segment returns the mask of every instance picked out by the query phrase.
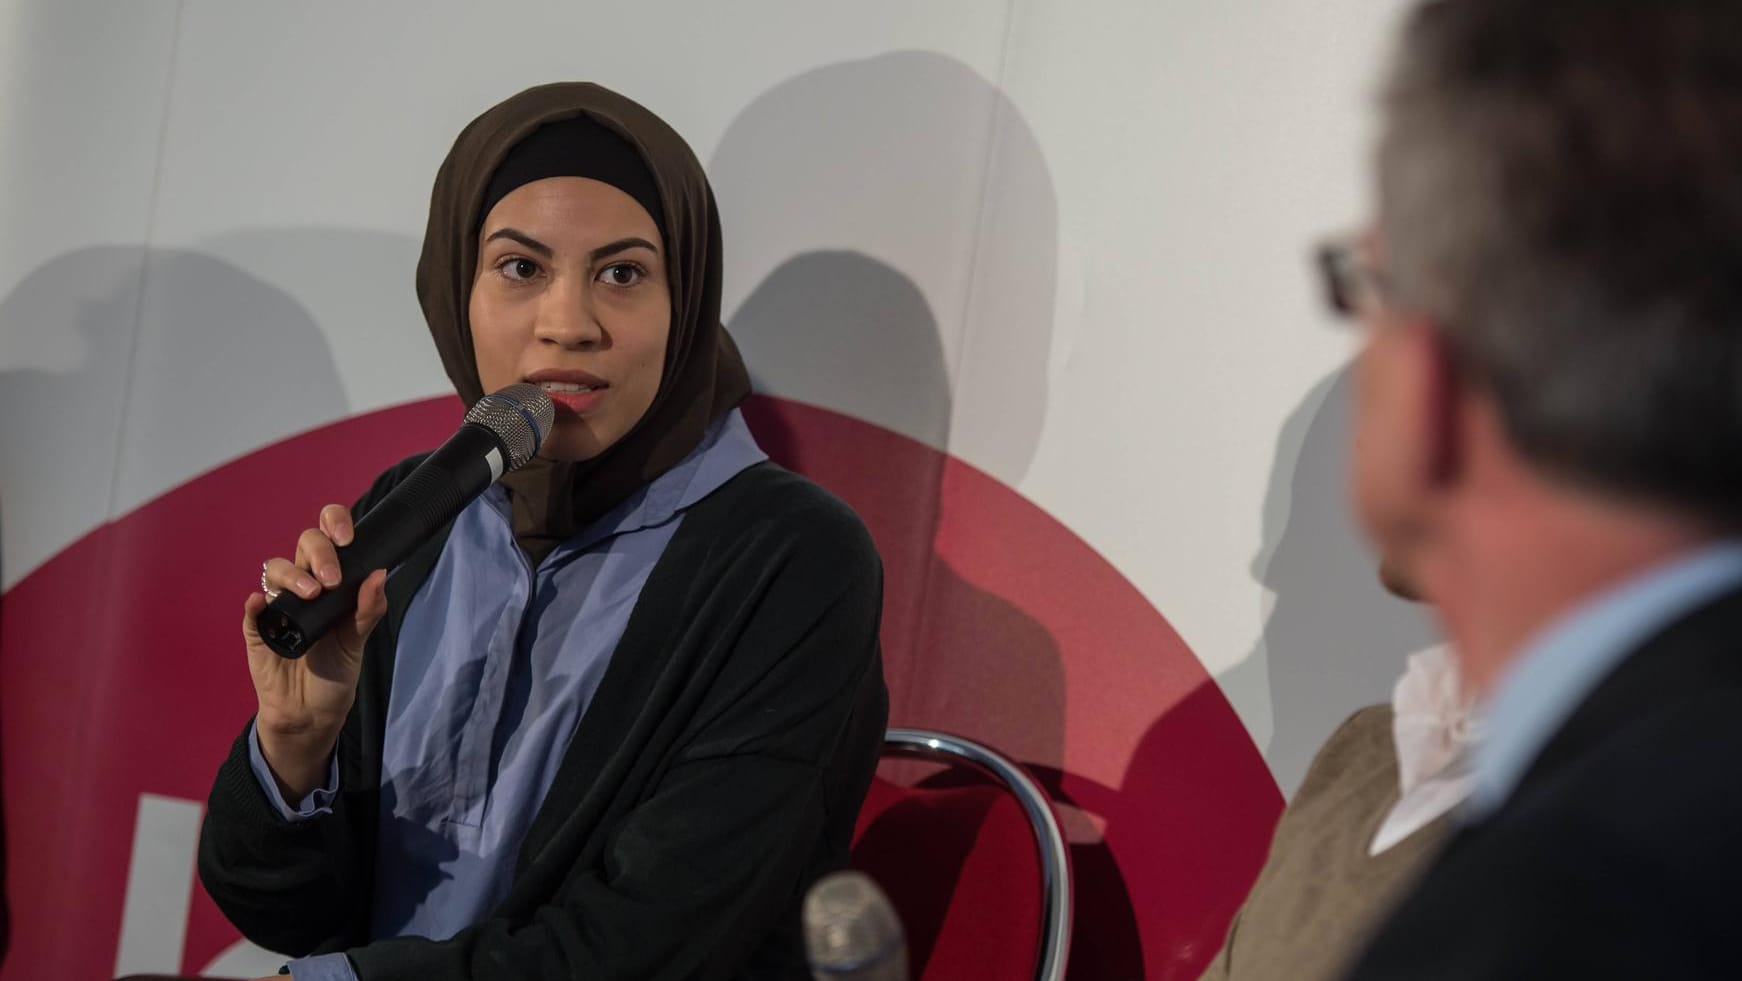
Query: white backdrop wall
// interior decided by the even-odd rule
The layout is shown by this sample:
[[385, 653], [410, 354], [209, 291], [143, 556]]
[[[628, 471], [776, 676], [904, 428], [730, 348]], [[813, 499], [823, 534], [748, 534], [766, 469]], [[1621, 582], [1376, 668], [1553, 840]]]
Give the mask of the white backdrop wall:
[[[1343, 369], [1354, 342], [1323, 315], [1308, 261], [1310, 244], [1364, 216], [1373, 86], [1402, 5], [1396, 0], [1098, 0], [970, 0], [862, 3], [308, 3], [4, 0], [0, 15], [0, 569], [8, 591], [74, 542], [201, 474], [284, 437], [351, 416], [448, 392], [410, 288], [430, 182], [454, 134], [482, 109], [531, 83], [594, 79], [646, 103], [687, 137], [715, 180], [726, 234], [726, 309], [764, 392], [842, 412], [932, 445], [1011, 487], [1101, 553], [1173, 627], [1218, 682], [1286, 794], [1321, 740], [1353, 707], [1384, 698], [1407, 653], [1432, 641], [1425, 619], [1381, 595], [1342, 507]], [[874, 292], [842, 299], [827, 286], [830, 270], [885, 270], [912, 287], [935, 325], [935, 357], [880, 357]], [[819, 321], [819, 334], [761, 333], [758, 289], [787, 272], [823, 283], [800, 312]], [[200, 560], [194, 541], [163, 572]], [[7, 812], [32, 806], [8, 787]]]

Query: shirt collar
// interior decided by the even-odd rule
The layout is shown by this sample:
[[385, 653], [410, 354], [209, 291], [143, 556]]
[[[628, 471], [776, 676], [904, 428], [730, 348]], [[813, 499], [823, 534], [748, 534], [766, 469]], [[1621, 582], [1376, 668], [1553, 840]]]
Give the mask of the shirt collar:
[[1464, 815], [1468, 821], [1487, 817], [1504, 804], [1546, 745], [1590, 693], [1632, 651], [1673, 622], [1742, 581], [1742, 539], [1707, 547], [1663, 564], [1593, 598], [1537, 634], [1503, 676], [1483, 710], [1483, 733], [1474, 750], [1475, 787]]
[[[676, 465], [642, 487], [555, 550], [552, 554], [584, 550], [610, 537], [661, 525], [700, 501], [748, 467], [768, 459], [757, 443], [738, 409], [733, 409], [710, 426], [701, 443]], [[498, 483], [490, 489], [491, 500], [506, 517], [508, 506], [507, 490]]]
[[1405, 673], [1393, 688], [1392, 735], [1398, 762], [1399, 796], [1370, 842], [1368, 855], [1377, 856], [1465, 802], [1473, 786], [1470, 753], [1481, 729], [1454, 655], [1445, 647], [1436, 647], [1410, 656]]

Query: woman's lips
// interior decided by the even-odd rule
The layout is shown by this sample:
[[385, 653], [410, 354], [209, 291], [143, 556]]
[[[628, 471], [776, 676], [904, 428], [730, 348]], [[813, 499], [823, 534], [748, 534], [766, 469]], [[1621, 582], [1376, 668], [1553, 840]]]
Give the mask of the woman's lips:
[[565, 386], [559, 387], [546, 384], [540, 386], [551, 399], [553, 404], [559, 413], [580, 415], [592, 410], [600, 404], [608, 391], [608, 387], [590, 388]]
[[539, 386], [551, 399], [558, 412], [564, 414], [581, 415], [596, 408], [602, 401], [609, 389], [609, 383], [587, 373], [574, 371], [549, 370], [534, 373], [528, 377], [528, 381]]

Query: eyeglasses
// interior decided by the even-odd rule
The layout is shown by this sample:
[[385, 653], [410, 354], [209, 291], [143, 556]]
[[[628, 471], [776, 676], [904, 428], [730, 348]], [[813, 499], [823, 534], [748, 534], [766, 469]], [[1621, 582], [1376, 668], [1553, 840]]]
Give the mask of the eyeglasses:
[[1353, 318], [1383, 305], [1389, 284], [1386, 276], [1371, 259], [1368, 251], [1359, 239], [1349, 236], [1333, 240], [1319, 247], [1316, 258], [1326, 301], [1334, 312], [1345, 318]]

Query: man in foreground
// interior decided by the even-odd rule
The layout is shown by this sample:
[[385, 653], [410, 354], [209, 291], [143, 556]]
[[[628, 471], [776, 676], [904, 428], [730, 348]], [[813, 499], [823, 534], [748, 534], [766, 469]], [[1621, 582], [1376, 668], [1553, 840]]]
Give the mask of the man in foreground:
[[1735, 974], [1731, 901], [1742, 871], [1742, 786], [1726, 765], [1742, 754], [1742, 423], [1742, 5], [1704, 0], [1445, 0], [1422, 6], [1411, 19], [1385, 95], [1377, 229], [1341, 255], [1347, 299], [1369, 330], [1357, 367], [1357, 509], [1376, 544], [1405, 563], [1438, 610], [1466, 677], [1482, 701], [1483, 735], [1473, 757], [1474, 792], [1445, 848], [1355, 965], [1352, 978], [1701, 977]]

